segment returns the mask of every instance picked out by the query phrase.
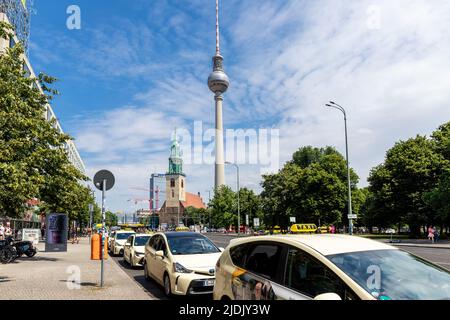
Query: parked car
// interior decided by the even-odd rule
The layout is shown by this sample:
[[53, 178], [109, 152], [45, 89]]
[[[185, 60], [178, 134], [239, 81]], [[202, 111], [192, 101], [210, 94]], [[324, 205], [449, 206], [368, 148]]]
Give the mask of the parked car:
[[129, 231], [119, 230], [114, 233], [114, 235], [111, 239], [109, 250], [112, 256], [113, 255], [123, 255], [123, 251], [125, 243], [130, 235], [132, 235], [136, 233], [133, 231]]
[[305, 300], [310, 299], [325, 300], [429, 300], [450, 299], [450, 271], [444, 268], [392, 246], [369, 239], [346, 235], [319, 234], [315, 235], [284, 235], [233, 239], [216, 264], [216, 280], [213, 296], [215, 300], [254, 300], [291, 299]]
[[138, 266], [143, 266], [143, 263], [145, 255], [145, 246], [148, 241], [152, 236], [149, 234], [134, 234], [129, 236], [124, 246], [123, 253], [123, 257], [125, 261], [129, 263], [132, 268]]
[[215, 265], [223, 249], [218, 248], [215, 244], [202, 234], [190, 232], [171, 232], [163, 233], [159, 232], [153, 235], [145, 247], [144, 274], [146, 279], [153, 278], [164, 287], [164, 291], [167, 296], [176, 295], [189, 295], [212, 294], [215, 281]]

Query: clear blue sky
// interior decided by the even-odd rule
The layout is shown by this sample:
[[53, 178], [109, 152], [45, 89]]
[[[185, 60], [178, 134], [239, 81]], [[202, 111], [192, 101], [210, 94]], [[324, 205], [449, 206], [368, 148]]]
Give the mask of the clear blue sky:
[[[361, 177], [361, 185], [365, 185], [370, 169], [382, 161], [386, 150], [399, 140], [419, 134], [427, 134], [450, 118], [449, 105], [450, 67], [448, 63], [450, 19], [450, 4], [445, 1], [377, 1], [373, 7], [373, 1], [227, 0], [221, 4], [221, 51], [225, 58], [225, 69], [231, 80], [231, 86], [225, 97], [224, 124], [226, 128], [254, 129], [277, 128], [280, 133], [279, 164], [283, 164], [295, 150], [304, 145], [324, 146], [332, 145], [344, 152], [343, 125], [342, 116], [323, 107], [328, 100], [335, 99], [346, 107], [349, 114], [351, 164]], [[145, 198], [148, 194], [135, 188], [146, 188], [151, 172], [166, 172], [172, 130], [176, 127], [193, 131], [194, 121], [202, 121], [205, 128], [212, 128], [214, 124], [213, 97], [206, 84], [215, 47], [215, 0], [176, 1], [172, 0], [95, 1], [35, 0], [35, 13], [32, 17], [30, 59], [36, 72], [43, 71], [60, 79], [56, 86], [62, 94], [53, 101], [54, 109], [65, 131], [74, 136], [90, 177], [99, 169], [109, 169], [117, 175], [117, 186], [107, 199], [111, 210], [133, 210], [128, 199]], [[213, 184], [213, 165], [204, 163], [184, 166], [188, 177], [188, 191], [205, 195]], [[259, 165], [242, 166], [242, 185], [260, 191], [261, 172]], [[74, 4], [81, 8], [81, 30], [67, 30], [67, 7]], [[226, 171], [228, 184], [235, 186], [234, 172], [231, 168]]]

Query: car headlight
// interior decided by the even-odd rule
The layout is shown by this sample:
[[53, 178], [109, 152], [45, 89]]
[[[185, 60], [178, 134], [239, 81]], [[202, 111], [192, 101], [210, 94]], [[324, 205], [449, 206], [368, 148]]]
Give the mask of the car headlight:
[[173, 265], [173, 269], [175, 273], [192, 273], [193, 271], [186, 268], [180, 264], [178, 263], [174, 263]]
[[140, 252], [135, 252], [135, 255], [138, 257], [142, 256], [145, 254]]

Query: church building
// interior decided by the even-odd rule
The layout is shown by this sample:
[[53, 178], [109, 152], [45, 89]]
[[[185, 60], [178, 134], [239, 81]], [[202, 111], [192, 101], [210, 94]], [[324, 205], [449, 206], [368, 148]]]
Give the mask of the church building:
[[176, 131], [172, 138], [171, 149], [169, 160], [169, 170], [166, 175], [166, 199], [159, 212], [160, 225], [176, 226], [184, 222], [186, 209], [190, 207], [207, 209], [205, 204], [204, 204], [200, 194], [196, 195], [191, 193], [186, 192], [186, 176], [183, 172], [183, 166], [181, 150]]

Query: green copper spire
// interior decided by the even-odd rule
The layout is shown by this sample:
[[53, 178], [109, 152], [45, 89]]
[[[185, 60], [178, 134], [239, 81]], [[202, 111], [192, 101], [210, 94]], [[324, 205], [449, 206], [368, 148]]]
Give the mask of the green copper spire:
[[171, 148], [171, 152], [169, 160], [169, 170], [168, 174], [183, 174], [182, 164], [182, 154], [178, 138], [176, 129], [175, 128], [175, 132], [172, 137]]

